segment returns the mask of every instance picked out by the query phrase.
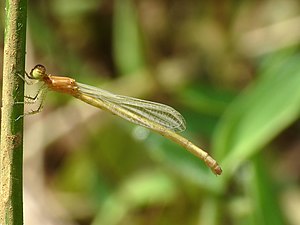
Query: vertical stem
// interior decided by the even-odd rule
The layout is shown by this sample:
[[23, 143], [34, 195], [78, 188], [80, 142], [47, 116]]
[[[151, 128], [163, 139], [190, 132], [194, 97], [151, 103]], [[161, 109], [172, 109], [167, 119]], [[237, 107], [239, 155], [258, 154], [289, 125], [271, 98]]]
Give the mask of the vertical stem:
[[23, 150], [22, 146], [23, 140], [23, 118], [16, 120], [23, 112], [24, 108], [23, 104], [15, 104], [15, 102], [23, 102], [24, 90], [24, 82], [17, 74], [24, 75], [25, 59], [26, 27], [27, 7], [27, 0], [6, 0], [6, 8], [4, 49], [3, 66], [3, 80], [2, 109], [1, 132], [0, 168], [0, 225], [19, 225], [23, 224], [23, 179], [22, 175], [23, 159]]

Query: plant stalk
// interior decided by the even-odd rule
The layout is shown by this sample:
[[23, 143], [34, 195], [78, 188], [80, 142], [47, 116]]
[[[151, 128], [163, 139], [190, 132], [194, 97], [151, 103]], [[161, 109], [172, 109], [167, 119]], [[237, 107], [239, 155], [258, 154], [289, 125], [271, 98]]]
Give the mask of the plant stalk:
[[27, 9], [27, 0], [6, 0], [5, 31], [4, 46], [3, 69], [2, 109], [1, 128], [0, 172], [0, 225], [19, 225], [23, 224], [23, 140], [23, 119], [18, 117], [24, 113], [24, 105], [16, 102], [23, 102], [24, 94], [24, 81], [19, 77], [24, 75], [25, 61], [26, 27]]

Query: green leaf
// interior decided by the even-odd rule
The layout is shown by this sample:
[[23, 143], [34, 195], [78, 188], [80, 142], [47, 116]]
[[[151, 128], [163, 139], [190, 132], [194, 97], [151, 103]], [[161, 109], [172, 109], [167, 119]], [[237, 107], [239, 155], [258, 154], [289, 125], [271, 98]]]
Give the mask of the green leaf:
[[118, 69], [121, 74], [127, 74], [137, 72], [135, 71], [143, 67], [144, 67], [144, 56], [142, 46], [141, 33], [140, 35], [137, 15], [132, 3], [131, 0], [118, 0], [113, 4], [115, 5], [114, 18], [114, 38], [113, 42], [114, 46], [114, 54], [116, 65]]
[[116, 224], [120, 224], [126, 217], [130, 212], [143, 206], [147, 206], [164, 204], [171, 203], [175, 198], [177, 194], [177, 188], [174, 182], [168, 175], [161, 171], [157, 170], [153, 170], [147, 171], [141, 171], [134, 174], [125, 181], [116, 192], [112, 193], [112, 195], [104, 201], [95, 219], [92, 224], [103, 224], [101, 225], [110, 224], [108, 225]]
[[279, 206], [279, 202], [278, 193], [275, 187], [276, 187], [274, 183], [267, 172], [263, 159], [260, 154], [253, 159], [254, 165], [252, 179], [249, 180], [248, 189], [250, 193], [249, 194], [251, 197], [253, 205], [252, 209], [254, 210], [252, 215], [254, 223], [253, 224], [278, 225], [282, 225], [287, 224]]
[[231, 174], [246, 160], [262, 148], [288, 126], [299, 117], [300, 101], [300, 90], [299, 86], [300, 82], [300, 54], [281, 57], [272, 57], [267, 59], [264, 64], [264, 69], [260, 72], [258, 80], [235, 101], [233, 103], [225, 114], [220, 123], [214, 139], [214, 146], [215, 154], [217, 159], [222, 159], [221, 164], [225, 174]]

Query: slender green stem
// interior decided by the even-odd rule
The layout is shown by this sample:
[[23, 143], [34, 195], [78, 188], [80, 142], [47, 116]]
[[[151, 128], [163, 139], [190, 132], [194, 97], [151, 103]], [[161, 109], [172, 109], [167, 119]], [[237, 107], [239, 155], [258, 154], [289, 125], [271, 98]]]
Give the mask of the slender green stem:
[[23, 112], [24, 106], [21, 104], [15, 104], [15, 102], [22, 102], [24, 94], [24, 82], [17, 74], [24, 74], [25, 60], [26, 27], [27, 7], [27, 0], [6, 0], [5, 36], [4, 43], [3, 72], [2, 116], [1, 125], [0, 178], [1, 189], [0, 190], [0, 225], [18, 225], [23, 224], [23, 179], [22, 175], [23, 159], [23, 150], [22, 146], [23, 140], [23, 119], [16, 120]]

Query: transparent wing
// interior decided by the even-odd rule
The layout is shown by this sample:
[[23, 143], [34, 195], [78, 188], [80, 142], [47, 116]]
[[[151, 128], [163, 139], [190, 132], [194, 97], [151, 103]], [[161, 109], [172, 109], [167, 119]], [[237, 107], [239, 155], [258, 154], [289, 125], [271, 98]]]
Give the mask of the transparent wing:
[[[186, 128], [184, 119], [181, 114], [171, 107], [163, 104], [158, 103], [125, 96], [119, 95], [114, 94], [104, 90], [91, 86], [85, 84], [77, 83], [80, 92], [95, 99], [98, 99], [108, 104], [116, 109], [121, 108], [152, 122], [155, 122], [167, 128], [177, 132], [181, 132]], [[131, 118], [126, 114], [117, 113], [122, 117], [137, 124], [147, 127], [150, 127], [145, 120], [138, 120]]]

